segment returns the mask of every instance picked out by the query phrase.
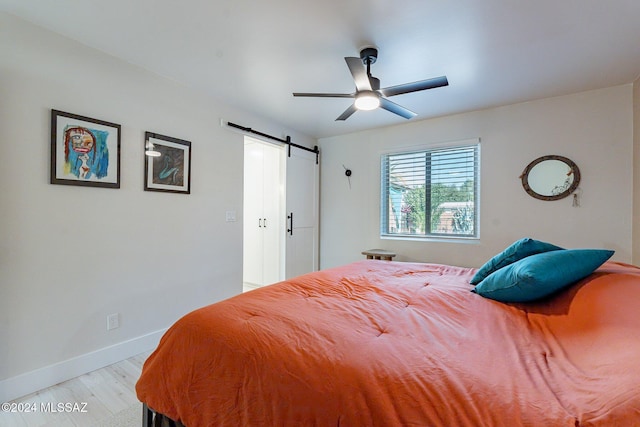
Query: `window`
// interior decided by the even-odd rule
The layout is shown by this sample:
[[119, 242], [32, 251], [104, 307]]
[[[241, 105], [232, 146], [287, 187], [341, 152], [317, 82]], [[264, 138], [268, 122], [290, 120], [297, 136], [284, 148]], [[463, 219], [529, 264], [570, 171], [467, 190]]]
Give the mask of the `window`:
[[461, 237], [478, 238], [479, 143], [475, 142], [467, 145], [382, 155], [381, 165], [381, 236], [430, 237]]

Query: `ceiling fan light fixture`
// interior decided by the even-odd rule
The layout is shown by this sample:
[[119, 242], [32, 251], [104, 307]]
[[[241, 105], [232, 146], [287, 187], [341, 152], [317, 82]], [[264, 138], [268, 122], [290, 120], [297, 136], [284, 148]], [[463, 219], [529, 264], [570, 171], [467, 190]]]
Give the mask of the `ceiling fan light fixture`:
[[380, 105], [380, 100], [378, 95], [372, 91], [361, 91], [356, 95], [354, 104], [357, 109], [367, 111], [377, 109]]

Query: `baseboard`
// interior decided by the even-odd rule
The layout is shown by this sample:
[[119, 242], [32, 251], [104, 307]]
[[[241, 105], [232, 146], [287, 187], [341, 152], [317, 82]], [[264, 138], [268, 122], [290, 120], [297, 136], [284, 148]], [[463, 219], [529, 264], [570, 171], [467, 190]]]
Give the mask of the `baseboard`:
[[0, 381], [0, 402], [7, 402], [52, 386], [87, 373], [110, 365], [155, 348], [159, 342], [166, 329], [157, 331], [126, 341], [61, 362]]
[[243, 282], [243, 292], [246, 292], [260, 288], [262, 286], [257, 284], [245, 282]]

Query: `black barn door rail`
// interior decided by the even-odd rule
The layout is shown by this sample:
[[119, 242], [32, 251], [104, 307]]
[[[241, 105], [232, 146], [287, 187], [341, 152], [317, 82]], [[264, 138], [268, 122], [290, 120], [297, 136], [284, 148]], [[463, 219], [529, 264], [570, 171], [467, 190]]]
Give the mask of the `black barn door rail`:
[[266, 134], [252, 129], [252, 128], [239, 125], [231, 122], [227, 122], [228, 126], [241, 130], [245, 132], [261, 136], [270, 139], [284, 143], [288, 145], [288, 156], [291, 157], [291, 148], [292, 146], [303, 150], [311, 152], [316, 154], [316, 164], [318, 164], [319, 154], [319, 150], [317, 145], [313, 149], [300, 145], [293, 143], [290, 136], [286, 136], [286, 139], [283, 139]]

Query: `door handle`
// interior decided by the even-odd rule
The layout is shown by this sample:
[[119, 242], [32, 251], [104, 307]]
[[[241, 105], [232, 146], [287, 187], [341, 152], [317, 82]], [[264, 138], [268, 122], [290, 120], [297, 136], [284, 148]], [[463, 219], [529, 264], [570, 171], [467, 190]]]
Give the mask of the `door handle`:
[[292, 237], [293, 233], [293, 212], [291, 212], [290, 215], [287, 216], [287, 218], [289, 221], [289, 227], [287, 230], [287, 231]]
[[263, 225], [265, 229], [267, 226], [267, 219], [265, 218], [263, 218]]
[[262, 220], [260, 217], [258, 223], [259, 221], [259, 228], [262, 228]]

